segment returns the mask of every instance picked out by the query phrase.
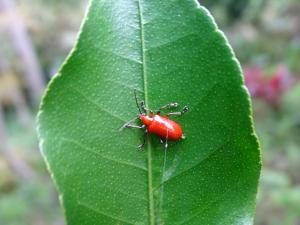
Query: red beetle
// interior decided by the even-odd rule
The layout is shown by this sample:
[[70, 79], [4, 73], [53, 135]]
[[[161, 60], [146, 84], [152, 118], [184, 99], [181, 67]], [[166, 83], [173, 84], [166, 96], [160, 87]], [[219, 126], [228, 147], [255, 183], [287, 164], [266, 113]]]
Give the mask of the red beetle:
[[[139, 147], [140, 149], [144, 147], [146, 141], [146, 137], [148, 133], [153, 133], [157, 135], [161, 138], [161, 142], [165, 144], [166, 149], [167, 147], [167, 140], [172, 140], [176, 141], [184, 138], [183, 134], [182, 129], [179, 124], [169, 119], [169, 116], [175, 115], [180, 116], [188, 111], [188, 107], [186, 106], [179, 112], [174, 112], [168, 113], [164, 116], [160, 115], [161, 110], [174, 108], [178, 107], [178, 103], [170, 103], [159, 108], [155, 115], [153, 111], [146, 108], [144, 101], [141, 101], [139, 105], [136, 94], [136, 90], [134, 90], [135, 99], [136, 101], [137, 107], [140, 113], [137, 117], [124, 124], [120, 129], [121, 130], [124, 128], [135, 128], [144, 129], [145, 127], [144, 139], [143, 143]], [[139, 119], [144, 125], [138, 126], [130, 123], [137, 119]], [[142, 112], [143, 109], [143, 114]]]

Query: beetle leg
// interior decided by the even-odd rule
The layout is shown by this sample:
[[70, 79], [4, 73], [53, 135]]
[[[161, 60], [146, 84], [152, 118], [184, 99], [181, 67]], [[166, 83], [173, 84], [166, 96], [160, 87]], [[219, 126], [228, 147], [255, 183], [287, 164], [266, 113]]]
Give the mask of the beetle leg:
[[140, 104], [141, 107], [146, 114], [147, 111], [151, 111], [151, 110], [145, 107], [145, 102], [143, 101], [141, 101]]
[[182, 110], [181, 112], [172, 112], [165, 115], [170, 116], [174, 116], [172, 115], [177, 116], [181, 116], [187, 112], [189, 111], [187, 110], [189, 110], [187, 106], [185, 106]]
[[160, 107], [158, 111], [157, 112], [158, 115], [160, 115], [161, 111], [167, 109], [176, 108], [180, 105], [178, 103], [174, 102], [175, 103], [170, 103]]
[[141, 150], [143, 150], [144, 146], [145, 146], [146, 140], [148, 134], [148, 130], [145, 130], [144, 134], [144, 138], [142, 144], [141, 144], [137, 147]]
[[147, 126], [143, 125], [139, 126], [130, 124], [126, 124], [124, 128], [135, 128], [142, 129], [146, 127]]
[[153, 111], [152, 110], [145, 107], [145, 105], [144, 101], [141, 101], [140, 104], [141, 107], [144, 112], [144, 113], [148, 113], [146, 112], [149, 111], [149, 116], [152, 117], [153, 117]]
[[127, 122], [121, 127], [120, 126], [119, 131], [121, 131], [125, 128], [126, 128], [130, 127], [132, 122], [138, 119], [138, 117], [135, 118]]
[[166, 150], [168, 146], [168, 139], [160, 139], [161, 143], [161, 145], [162, 143]]
[[174, 103], [170, 103], [163, 106], [159, 108], [159, 110], [170, 109], [171, 108], [175, 108], [179, 106], [179, 104], [175, 102]]

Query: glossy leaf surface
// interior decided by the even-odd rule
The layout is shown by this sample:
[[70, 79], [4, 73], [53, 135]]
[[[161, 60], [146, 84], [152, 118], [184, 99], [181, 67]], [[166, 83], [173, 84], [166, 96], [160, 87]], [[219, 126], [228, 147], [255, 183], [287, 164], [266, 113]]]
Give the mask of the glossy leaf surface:
[[[50, 84], [41, 105], [39, 117], [39, 133], [42, 152], [59, 190], [69, 225], [122, 224], [152, 225], [157, 224], [173, 225], [226, 224], [251, 224], [253, 219], [256, 192], [260, 169], [260, 156], [258, 143], [252, 127], [249, 98], [243, 83], [240, 67], [223, 35], [217, 28], [208, 12], [193, 0], [118, 0], [112, 1], [92, 0], [77, 43], [70, 56], [57, 75]], [[144, 99], [147, 107], [155, 109], [170, 102], [179, 102], [182, 107], [188, 104], [190, 111], [181, 117], [173, 117], [183, 128], [186, 139], [176, 142], [170, 142], [166, 152], [158, 137], [151, 135], [148, 140], [144, 151], [138, 151], [137, 145], [141, 143], [143, 134], [142, 130], [126, 129], [120, 132], [119, 128], [127, 121], [135, 117], [138, 113], [133, 94], [133, 89], [137, 89], [139, 100]]]

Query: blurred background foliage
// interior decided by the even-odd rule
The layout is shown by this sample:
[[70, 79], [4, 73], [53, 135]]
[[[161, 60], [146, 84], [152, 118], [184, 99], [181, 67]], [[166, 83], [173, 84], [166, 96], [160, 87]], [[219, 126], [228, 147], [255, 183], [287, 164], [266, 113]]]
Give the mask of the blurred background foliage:
[[[88, 0], [54, 0], [50, 1], [38, 0], [0, 0], [0, 225], [64, 225], [63, 211], [60, 207], [55, 189], [39, 152], [35, 129], [35, 118], [39, 101], [46, 84], [55, 73], [73, 46]], [[255, 225], [300, 225], [300, 84], [300, 0], [198, 0], [210, 10], [232, 45], [245, 73], [245, 81], [252, 97], [255, 125], [263, 150], [263, 168], [259, 189]]]

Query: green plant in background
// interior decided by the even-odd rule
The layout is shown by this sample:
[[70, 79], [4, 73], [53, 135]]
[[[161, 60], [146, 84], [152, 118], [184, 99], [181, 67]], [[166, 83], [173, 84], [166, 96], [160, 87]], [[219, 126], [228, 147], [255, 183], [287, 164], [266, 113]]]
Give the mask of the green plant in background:
[[[251, 120], [249, 98], [243, 84], [240, 68], [225, 38], [217, 28], [208, 12], [193, 0], [159, 1], [130, 1], [126, 0], [110, 1], [92, 0], [77, 43], [69, 58], [48, 87], [40, 108], [39, 117], [39, 135], [42, 152], [60, 192], [68, 224], [252, 224], [256, 192], [260, 169], [260, 155], [258, 143], [254, 133]], [[145, 98], [146, 107], [155, 108], [169, 102], [176, 101], [189, 106], [190, 112], [183, 118], [178, 118], [188, 139], [170, 144], [166, 153], [156, 137], [150, 137], [144, 152], [137, 151], [136, 147], [140, 140], [141, 132], [132, 130], [121, 133], [117, 129], [137, 113], [133, 95], [133, 89], [138, 89], [140, 98]]]
[[[299, 136], [300, 130], [300, 117], [299, 112], [300, 108], [299, 103], [300, 85], [298, 83], [284, 94], [281, 100], [280, 108], [275, 111], [263, 101], [256, 100], [255, 109], [257, 129], [258, 134], [263, 141], [261, 146], [268, 151], [264, 151], [264, 165], [258, 198], [261, 202], [258, 206], [256, 224], [272, 224], [276, 225], [287, 224], [299, 224], [300, 209], [299, 204], [300, 199], [299, 176], [300, 165], [299, 162], [300, 158], [299, 151], [300, 140]], [[264, 215], [273, 215], [267, 217]]]

